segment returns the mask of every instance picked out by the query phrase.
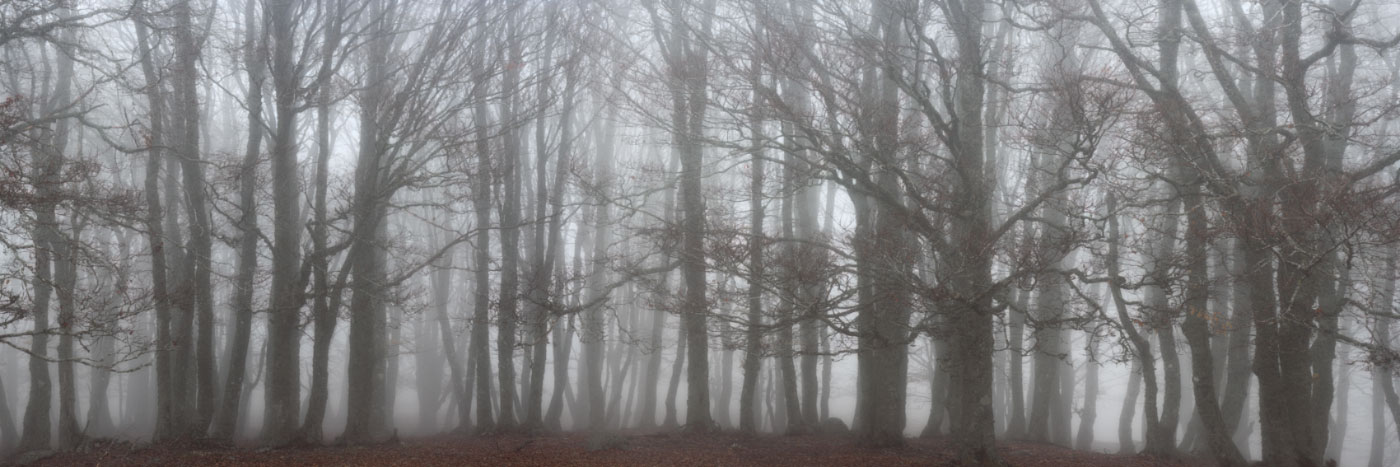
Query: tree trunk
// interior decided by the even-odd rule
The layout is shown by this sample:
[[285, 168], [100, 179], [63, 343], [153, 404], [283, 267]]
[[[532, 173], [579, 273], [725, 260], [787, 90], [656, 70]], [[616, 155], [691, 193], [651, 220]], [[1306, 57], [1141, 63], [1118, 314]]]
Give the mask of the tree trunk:
[[384, 11], [386, 4], [371, 4], [372, 13], [386, 15], [373, 23], [364, 61], [365, 85], [359, 92], [359, 138], [351, 209], [353, 225], [351, 231], [348, 265], [354, 278], [351, 289], [347, 366], [347, 419], [342, 441], [348, 443], [367, 443], [375, 440], [380, 433], [387, 397], [383, 375], [386, 363], [383, 320], [384, 304], [381, 295], [385, 293], [385, 258], [379, 238], [386, 221], [387, 201], [381, 187], [382, 173], [387, 171], [379, 143], [381, 106], [385, 104], [389, 84], [387, 70], [391, 44], [390, 13]]
[[[708, 309], [704, 237], [706, 229], [706, 208], [702, 190], [704, 155], [702, 144], [704, 124], [707, 106], [708, 48], [687, 51], [685, 58], [673, 49], [672, 60], [685, 62], [683, 79], [675, 91], [685, 103], [674, 110], [686, 112], [677, 140], [681, 151], [680, 197], [684, 213], [682, 234], [681, 264], [685, 293], [681, 310], [686, 334], [688, 356], [686, 430], [692, 432], [710, 432], [714, 427], [710, 409], [708, 349]], [[702, 22], [694, 41], [708, 43], [717, 0], [706, 0], [697, 14]], [[672, 34], [684, 34], [693, 27], [683, 27], [679, 9], [674, 9], [672, 17]], [[672, 40], [671, 47], [679, 47], [678, 41]]]
[[[1386, 402], [1386, 394], [1384, 387], [1383, 378], [1388, 379], [1390, 375], [1384, 373], [1384, 369], [1378, 368], [1372, 374], [1371, 421], [1369, 467], [1381, 467], [1385, 465], [1385, 455], [1387, 441], [1390, 435], [1386, 431], [1386, 411], [1381, 408]], [[1388, 334], [1388, 326], [1383, 328], [1377, 324], [1376, 329], [1378, 338], [1382, 328]]]
[[257, 26], [256, 2], [247, 2], [244, 12], [244, 60], [249, 82], [246, 96], [248, 137], [239, 177], [239, 202], [237, 266], [232, 303], [234, 320], [227, 350], [228, 358], [226, 377], [220, 405], [211, 428], [211, 436], [228, 440], [235, 436], [241, 402], [253, 316], [254, 282], [257, 266], [258, 233], [256, 203], [258, 172], [263, 132], [262, 112], [263, 88], [265, 83], [266, 37], [265, 31]]
[[[1380, 313], [1375, 316], [1375, 330], [1372, 338], [1374, 344], [1382, 349], [1392, 350], [1391, 335], [1392, 319], [1395, 309], [1394, 303], [1396, 292], [1397, 266], [1397, 252], [1394, 246], [1387, 248], [1384, 270], [1379, 278], [1380, 282]], [[1392, 365], [1377, 365], [1372, 376], [1379, 393], [1383, 394], [1385, 403], [1391, 414], [1392, 422], [1400, 426], [1400, 398], [1394, 386]], [[1373, 440], [1372, 463], [1376, 463], [1383, 456], [1386, 442]], [[1381, 436], [1385, 429], [1375, 430], [1375, 436]], [[1378, 455], [1375, 446], [1381, 444], [1380, 452], [1382, 455]], [[1382, 411], [1378, 408], [1373, 408], [1378, 414]], [[1375, 423], [1384, 424], [1383, 420]]]
[[1080, 413], [1080, 423], [1078, 432], [1075, 438], [1075, 450], [1092, 450], [1094, 439], [1094, 424], [1096, 420], [1099, 378], [1099, 364], [1097, 360], [1097, 343], [1093, 335], [1087, 335], [1086, 349], [1084, 394], [1083, 403]]
[[1187, 315], [1181, 327], [1189, 345], [1192, 368], [1192, 378], [1196, 407], [1211, 453], [1220, 466], [1243, 466], [1246, 462], [1233, 442], [1217, 403], [1214, 364], [1210, 346], [1211, 331], [1208, 322], [1209, 279], [1208, 267], [1206, 206], [1198, 183], [1185, 186], [1182, 193], [1187, 215], [1186, 252], [1188, 263], [1188, 271], [1185, 300], [1183, 304]]
[[1135, 358], [1132, 362], [1127, 389], [1120, 413], [1118, 429], [1118, 436], [1120, 445], [1119, 454], [1128, 455], [1136, 452], [1132, 431], [1133, 432], [1132, 424], [1135, 417], [1137, 400], [1140, 395], [1141, 382], [1143, 378], [1141, 360]]
[[[1128, 314], [1126, 303], [1122, 293], [1122, 285], [1125, 281], [1120, 272], [1119, 240], [1121, 236], [1115, 198], [1110, 194], [1106, 202], [1109, 219], [1109, 250], [1106, 260], [1108, 271], [1110, 289], [1120, 325], [1132, 344], [1139, 364], [1138, 372], [1142, 377], [1146, 389], [1144, 394], [1145, 448], [1144, 452], [1156, 453], [1163, 441], [1157, 438], [1160, 436], [1157, 400], [1158, 388], [1155, 370], [1155, 360], [1152, 356], [1150, 343], [1139, 332], [1134, 320]], [[1120, 425], [1120, 440], [1125, 431], [1131, 430]], [[1130, 392], [1131, 400], [1136, 398], [1136, 394]]]
[[688, 342], [686, 338], [686, 331], [687, 321], [681, 320], [678, 324], [676, 336], [676, 353], [671, 373], [669, 385], [664, 404], [665, 408], [664, 420], [662, 424], [662, 428], [673, 428], [678, 426], [676, 403], [676, 398], [681, 375], [686, 363], [686, 350]]
[[616, 128], [616, 108], [610, 106], [596, 153], [594, 185], [596, 189], [593, 245], [588, 288], [584, 301], [583, 317], [584, 329], [582, 335], [584, 367], [588, 369], [584, 374], [583, 386], [589, 408], [587, 426], [594, 431], [606, 429], [606, 395], [602, 377], [604, 358], [605, 321], [604, 310], [609, 299], [608, 291], [609, 271], [611, 264], [609, 248], [612, 242], [611, 194], [614, 181], [613, 168], [613, 145]]
[[[726, 344], [721, 351], [721, 367], [719, 393], [716, 405], [717, 422], [723, 429], [731, 429], [734, 425], [731, 419], [732, 383], [734, 356], [734, 352], [730, 345]], [[728, 336], [732, 332], [726, 324], [724, 334]]]
[[[788, 435], [803, 434], [807, 429], [798, 392], [797, 372], [794, 363], [794, 346], [793, 321], [798, 319], [798, 310], [802, 296], [794, 297], [803, 286], [798, 279], [805, 271], [797, 258], [799, 254], [797, 246], [791, 241], [786, 241], [783, 250], [786, 266], [781, 274], [786, 279], [781, 285], [790, 291], [782, 295], [777, 316], [778, 330], [775, 352], [775, 360], [781, 376], [781, 388], [787, 424], [783, 432]], [[795, 180], [794, 182], [796, 157], [790, 152], [784, 156], [781, 214], [781, 238], [794, 239], [793, 219]], [[790, 124], [784, 123], [785, 133], [791, 135]], [[789, 141], [788, 145], [797, 146], [796, 142]]]
[[[12, 454], [16, 446], [20, 435], [9, 405], [9, 399], [4, 387], [3, 381], [4, 377], [0, 377], [0, 454]], [[6, 377], [10, 375], [5, 374]]]
[[[78, 418], [77, 395], [74, 366], [75, 356], [73, 334], [77, 322], [75, 296], [77, 281], [78, 256], [80, 252], [81, 227], [76, 216], [69, 216], [69, 233], [64, 233], [56, 218], [48, 229], [42, 226], [38, 229], [50, 235], [46, 243], [52, 251], [54, 290], [59, 306], [58, 321], [59, 343], [57, 348], [59, 393], [58, 432], [57, 448], [64, 449], [75, 447], [82, 440], [82, 430]], [[63, 181], [59, 176], [63, 173], [69, 132], [69, 119], [61, 119], [54, 123], [47, 160], [56, 173], [52, 179], [41, 176], [40, 180], [55, 182], [54, 191], [61, 190]], [[59, 53], [57, 84], [48, 104], [52, 110], [70, 104], [74, 61], [68, 53]], [[64, 29], [62, 36], [66, 43], [76, 43], [75, 29]]]
[[[504, 187], [499, 219], [501, 225], [500, 244], [502, 253], [499, 297], [497, 347], [497, 373], [501, 404], [495, 428], [499, 431], [515, 430], [517, 423], [514, 407], [516, 396], [514, 358], [518, 319], [519, 249], [521, 198], [521, 176], [517, 168], [520, 158], [520, 138], [515, 132], [517, 102], [519, 98], [519, 66], [506, 66], [502, 83], [503, 100], [500, 117], [505, 129], [501, 134], [503, 144], [501, 174]], [[514, 15], [517, 9], [508, 7], [505, 20], [506, 36], [510, 64], [523, 63], [520, 38], [516, 37], [518, 25]]]
[[920, 437], [934, 437], [945, 434], [944, 427], [946, 418], [948, 402], [947, 396], [949, 383], [948, 378], [949, 374], [950, 354], [946, 339], [934, 337], [931, 343], [934, 348], [934, 367], [930, 379], [930, 410], [928, 419]]
[[[1348, 424], [1349, 404], [1349, 396], [1351, 381], [1353, 374], [1349, 367], [1347, 367], [1337, 375], [1335, 405], [1336, 416], [1329, 422], [1328, 431], [1331, 435], [1323, 458], [1332, 461], [1339, 462], [1343, 452]], [[1349, 356], [1348, 348], [1344, 348], [1340, 361], [1346, 361]]]
[[[490, 86], [478, 86], [479, 92], [473, 118], [475, 127], [477, 159], [475, 170], [475, 182], [472, 186], [471, 193], [475, 214], [474, 265], [474, 306], [470, 351], [477, 364], [473, 376], [477, 402], [475, 432], [487, 432], [493, 430], [495, 426], [491, 403], [490, 387], [491, 373], [489, 342], [490, 274], [490, 219], [492, 175], [490, 134], [489, 125], [490, 113], [486, 104], [486, 89]], [[480, 76], [484, 75], [482, 58], [478, 58], [473, 68], [473, 75]]]
[[[146, 96], [149, 108], [150, 137], [147, 143], [148, 157], [145, 175], [145, 198], [147, 206], [145, 224], [151, 260], [152, 300], [156, 313], [156, 389], [157, 409], [154, 439], [161, 440], [171, 436], [174, 422], [171, 361], [169, 351], [171, 345], [170, 326], [171, 319], [166, 276], [167, 272], [162, 205], [159, 189], [160, 164], [163, 159], [164, 137], [164, 101], [159, 84], [161, 80], [156, 73], [154, 51], [150, 43], [144, 4], [138, 4], [140, 17], [134, 21], [141, 57], [141, 67], [146, 85]], [[31, 360], [31, 407], [35, 404], [35, 392], [42, 390], [43, 397], [41, 414], [34, 414], [35, 419], [31, 420], [31, 410], [26, 410], [24, 439], [20, 442], [22, 448], [42, 448], [48, 445], [48, 376], [46, 363], [37, 368]], [[43, 327], [37, 321], [42, 315], [46, 321], [48, 297], [47, 280], [37, 282], [35, 289], [36, 302], [35, 306], [36, 328]], [[47, 250], [36, 249], [36, 273], [40, 267], [47, 274]], [[47, 346], [36, 343], [34, 349], [46, 351]], [[30, 426], [36, 427], [32, 436]], [[41, 335], [34, 339], [47, 338]]]
[[302, 425], [302, 437], [312, 441], [319, 441], [322, 437], [322, 428], [328, 395], [329, 360], [330, 346], [338, 320], [340, 293], [343, 289], [344, 281], [339, 279], [336, 288], [331, 289], [329, 284], [328, 225], [326, 200], [329, 187], [329, 161], [332, 150], [331, 133], [330, 129], [334, 54], [342, 34], [344, 4], [338, 0], [330, 3], [325, 26], [325, 40], [321, 52], [322, 65], [317, 74], [317, 125], [316, 129], [317, 153], [315, 172], [315, 191], [313, 201], [314, 224], [311, 229], [313, 254], [311, 258], [314, 283], [313, 315], [315, 322], [314, 328], [311, 383], [305, 420]]
[[267, 16], [271, 25], [272, 57], [271, 68], [277, 116], [271, 154], [273, 178], [274, 228], [272, 259], [273, 274], [268, 327], [267, 371], [263, 439], [268, 444], [277, 445], [289, 442], [298, 426], [300, 414], [299, 388], [300, 346], [299, 315], [304, 291], [299, 289], [301, 226], [296, 124], [297, 98], [301, 91], [292, 49], [297, 40], [294, 33], [295, 3], [289, 0], [275, 0], [265, 4]]
[[762, 61], [756, 56], [751, 58], [747, 77], [753, 85], [749, 105], [753, 107], [748, 120], [749, 142], [751, 154], [750, 163], [749, 204], [750, 211], [747, 256], [749, 271], [746, 295], [746, 317], [744, 360], [742, 364], [743, 376], [739, 399], [739, 431], [750, 434], [756, 433], [761, 423], [760, 416], [761, 408], [756, 403], [756, 391], [761, 372], [763, 337], [762, 320], [762, 281], [764, 277], [764, 222], [765, 218], [764, 201], [765, 158], [763, 152], [762, 122], [759, 118], [760, 95], [758, 89], [761, 79]]
[[186, 422], [189, 436], [203, 436], [213, 416], [215, 397], [215, 385], [212, 287], [211, 280], [211, 257], [212, 253], [211, 224], [206, 197], [204, 168], [199, 151], [200, 107], [197, 87], [198, 73], [197, 66], [203, 40], [195, 37], [190, 1], [181, 1], [174, 6], [176, 21], [176, 60], [174, 82], [178, 119], [182, 119], [177, 149], [182, 167], [190, 240], [188, 255], [190, 294], [195, 308], [188, 309], [185, 323], [188, 330], [190, 321], [198, 318], [197, 339], [192, 335], [185, 335], [196, 342], [193, 354], [188, 356], [195, 359], [196, 398], [193, 402], [196, 410]]

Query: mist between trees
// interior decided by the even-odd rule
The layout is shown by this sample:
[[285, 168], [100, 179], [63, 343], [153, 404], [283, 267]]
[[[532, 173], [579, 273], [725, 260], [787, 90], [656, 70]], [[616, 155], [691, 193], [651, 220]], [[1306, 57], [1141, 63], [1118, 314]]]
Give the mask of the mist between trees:
[[435, 434], [738, 430], [753, 433], [845, 433], [867, 446], [899, 447], [911, 436], [949, 436], [965, 464], [995, 464], [998, 439], [1036, 440], [1084, 449], [1212, 458], [1221, 465], [1394, 464], [1400, 439], [1392, 330], [1400, 239], [1400, 51], [1400, 5], [1380, 0], [456, 0], [4, 0], [0, 2], [0, 256], [0, 453], [71, 449], [103, 437], [162, 440], [209, 437], [263, 444], [366, 442]]

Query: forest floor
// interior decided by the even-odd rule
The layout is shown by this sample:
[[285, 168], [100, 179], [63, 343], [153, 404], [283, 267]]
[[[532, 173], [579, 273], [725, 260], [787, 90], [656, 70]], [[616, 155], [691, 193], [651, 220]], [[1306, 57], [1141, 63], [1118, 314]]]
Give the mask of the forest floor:
[[[34, 461], [33, 466], [139, 466], [162, 465], [199, 466], [248, 465], [281, 466], [331, 465], [338, 466], [411, 466], [415, 467], [475, 465], [504, 466], [738, 466], [927, 466], [954, 465], [952, 445], [945, 439], [910, 439], [906, 449], [870, 449], [858, 447], [851, 437], [831, 435], [779, 436], [746, 436], [730, 433], [695, 435], [673, 433], [653, 434], [620, 434], [603, 437], [572, 433], [548, 436], [438, 437], [367, 446], [311, 446], [274, 449], [243, 447], [204, 441], [175, 442], [141, 445], [119, 442], [92, 442], [81, 452], [62, 453]], [[1128, 456], [1072, 450], [1052, 445], [1018, 442], [1000, 442], [999, 453], [1009, 466], [1098, 466], [1173, 467], [1201, 464], [1183, 461], [1172, 462], [1140, 456]]]

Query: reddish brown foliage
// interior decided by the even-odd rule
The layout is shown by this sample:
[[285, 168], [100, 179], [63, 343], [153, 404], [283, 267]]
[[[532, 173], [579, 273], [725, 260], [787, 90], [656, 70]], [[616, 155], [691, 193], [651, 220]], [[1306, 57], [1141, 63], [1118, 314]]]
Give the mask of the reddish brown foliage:
[[[786, 437], [771, 436], [749, 437], [733, 434], [699, 436], [674, 434], [618, 436], [600, 444], [583, 433], [541, 437], [507, 436], [463, 439], [455, 438], [424, 439], [400, 444], [350, 447], [336, 446], [272, 449], [193, 443], [169, 443], [137, 448], [119, 444], [98, 447], [83, 453], [62, 454], [37, 463], [44, 466], [247, 465], [286, 466], [325, 465], [350, 466], [449, 466], [472, 465], [509, 466], [766, 466], [912, 466], [953, 465], [951, 446], [944, 440], [911, 439], [908, 448], [896, 450], [859, 448], [851, 438], [821, 435]], [[1164, 467], [1189, 465], [1138, 456], [1123, 456], [1077, 451], [1049, 445], [1004, 442], [999, 451], [1010, 466], [1119, 466]]]

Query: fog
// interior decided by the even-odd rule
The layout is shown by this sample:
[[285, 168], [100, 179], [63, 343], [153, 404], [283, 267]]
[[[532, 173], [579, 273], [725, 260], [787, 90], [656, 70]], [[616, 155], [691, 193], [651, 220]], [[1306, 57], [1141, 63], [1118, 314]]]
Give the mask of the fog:
[[936, 446], [964, 464], [995, 465], [1011, 446], [1043, 446], [1224, 465], [1398, 465], [1400, 456], [1393, 328], [1400, 232], [1400, 6], [1383, 0], [177, 0], [0, 0], [0, 459], [30, 460], [115, 439], [142, 444], [214, 439], [226, 446], [361, 445], [404, 440], [735, 433], [780, 439], [822, 435], [864, 449]]

